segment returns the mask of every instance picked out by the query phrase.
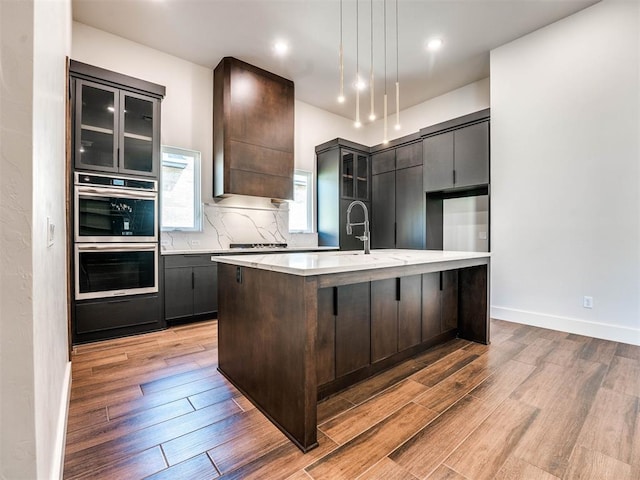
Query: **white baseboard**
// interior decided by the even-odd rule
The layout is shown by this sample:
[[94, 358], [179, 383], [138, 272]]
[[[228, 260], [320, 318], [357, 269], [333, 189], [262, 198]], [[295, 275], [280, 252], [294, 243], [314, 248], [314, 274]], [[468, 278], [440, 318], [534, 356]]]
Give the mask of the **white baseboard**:
[[577, 319], [515, 309], [496, 306], [491, 306], [491, 318], [555, 330], [592, 337], [640, 346], [640, 328], [632, 328]]
[[68, 413], [71, 389], [71, 362], [67, 362], [65, 369], [64, 383], [60, 400], [60, 407], [58, 416], [57, 429], [54, 451], [54, 455], [49, 478], [63, 480], [64, 459], [66, 439], [66, 434]]

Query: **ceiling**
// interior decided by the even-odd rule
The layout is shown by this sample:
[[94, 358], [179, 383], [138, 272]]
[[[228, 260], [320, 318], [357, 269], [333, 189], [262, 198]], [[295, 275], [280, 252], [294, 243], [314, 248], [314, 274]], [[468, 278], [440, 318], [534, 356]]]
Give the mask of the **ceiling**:
[[[380, 116], [384, 86], [384, 30], [383, 11], [386, 2], [386, 70], [390, 114], [395, 110], [395, 84], [397, 71], [400, 85], [400, 108], [404, 109], [475, 81], [489, 76], [489, 51], [495, 48], [598, 2], [594, 0], [401, 0], [398, 4], [398, 43], [396, 43], [396, 0], [342, 0], [345, 103], [338, 103], [339, 84], [340, 0], [73, 0], [72, 7], [74, 20], [213, 69], [223, 56], [232, 56], [295, 81], [297, 99], [345, 117], [353, 118], [355, 110], [356, 36], [356, 6], [358, 10], [358, 52], [360, 75], [368, 81], [371, 61], [371, 5], [373, 5], [373, 57], [376, 101], [375, 108]], [[286, 57], [277, 57], [272, 49], [275, 39], [284, 39], [290, 47]], [[440, 37], [445, 44], [437, 53], [427, 52], [424, 44], [433, 37]], [[364, 122], [369, 113], [369, 90], [360, 95], [361, 116]]]

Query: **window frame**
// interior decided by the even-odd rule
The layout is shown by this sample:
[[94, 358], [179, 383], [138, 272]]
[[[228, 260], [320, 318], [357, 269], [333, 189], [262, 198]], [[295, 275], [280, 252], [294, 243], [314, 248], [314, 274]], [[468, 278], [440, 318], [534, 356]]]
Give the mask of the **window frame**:
[[[160, 230], [168, 232], [176, 231], [189, 232], [202, 232], [202, 227], [203, 205], [201, 198], [201, 152], [194, 150], [166, 145], [162, 145], [160, 155]], [[181, 226], [175, 227], [167, 227], [163, 224], [162, 215], [165, 200], [163, 194], [164, 188], [162, 171], [164, 166], [164, 152], [191, 157], [194, 159], [194, 183], [193, 202], [194, 222], [192, 227]]]
[[[289, 233], [313, 233], [314, 231], [313, 224], [314, 226], [313, 217], [314, 179], [314, 175], [312, 171], [300, 169], [295, 169], [293, 177], [294, 189], [295, 191], [296, 176], [305, 176], [307, 180], [307, 199], [306, 203], [307, 217], [307, 227], [303, 230], [289, 228]], [[291, 205], [289, 208], [289, 226], [291, 224]]]

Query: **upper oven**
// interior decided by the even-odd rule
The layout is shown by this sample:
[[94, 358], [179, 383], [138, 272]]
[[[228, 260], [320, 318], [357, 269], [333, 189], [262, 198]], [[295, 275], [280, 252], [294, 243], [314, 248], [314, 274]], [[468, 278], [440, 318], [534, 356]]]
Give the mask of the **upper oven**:
[[74, 186], [74, 220], [75, 242], [158, 242], [158, 197], [156, 181], [76, 172]]

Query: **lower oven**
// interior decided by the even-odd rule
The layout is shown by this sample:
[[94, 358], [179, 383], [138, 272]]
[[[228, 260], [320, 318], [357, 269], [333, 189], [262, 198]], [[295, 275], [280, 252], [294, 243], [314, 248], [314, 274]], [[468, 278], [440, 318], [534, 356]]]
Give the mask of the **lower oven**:
[[158, 243], [76, 243], [75, 248], [75, 299], [80, 300], [152, 293], [158, 292]]

